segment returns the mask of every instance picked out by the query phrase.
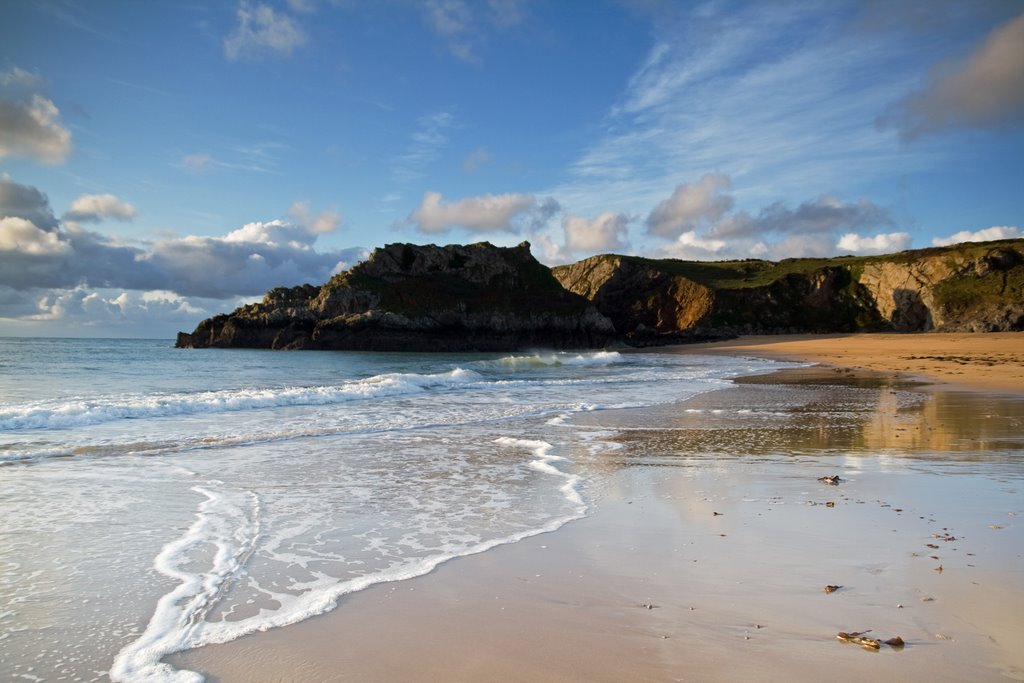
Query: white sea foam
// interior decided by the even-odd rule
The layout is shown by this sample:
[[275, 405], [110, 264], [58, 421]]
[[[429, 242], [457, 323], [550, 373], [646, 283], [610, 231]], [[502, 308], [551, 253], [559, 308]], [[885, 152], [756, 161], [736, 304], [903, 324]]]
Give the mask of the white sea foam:
[[331, 386], [263, 388], [157, 395], [149, 394], [87, 399], [38, 402], [0, 408], [0, 430], [33, 429], [57, 429], [97, 424], [112, 421], [240, 411], [298, 406], [313, 406], [337, 404], [357, 400], [418, 393], [431, 389], [465, 384], [480, 379], [480, 375], [472, 370], [457, 368], [448, 372], [436, 374], [395, 373], [384, 374]]
[[[182, 537], [166, 545], [154, 561], [154, 569], [178, 582], [177, 586], [161, 598], [143, 634], [119, 652], [109, 673], [113, 681], [156, 683], [200, 683], [204, 678], [196, 672], [179, 670], [162, 661], [169, 654], [206, 645], [231, 641], [248, 634], [292, 624], [334, 609], [340, 597], [385, 582], [400, 581], [424, 575], [446, 561], [487, 551], [494, 547], [555, 530], [585, 514], [586, 506], [578, 490], [580, 476], [562, 471], [555, 465], [567, 460], [551, 453], [552, 445], [544, 441], [500, 438], [495, 443], [529, 451], [534, 458], [528, 464], [531, 470], [562, 480], [558, 488], [569, 509], [565, 513], [548, 517], [531, 526], [495, 538], [483, 539], [477, 534], [446, 530], [440, 545], [422, 540], [441, 529], [432, 519], [433, 509], [457, 506], [454, 501], [408, 499], [408, 505], [426, 510], [417, 518], [421, 529], [389, 541], [385, 532], [370, 531], [357, 535], [369, 549], [391, 558], [384, 567], [368, 568], [364, 574], [342, 579], [310, 568], [326, 560], [342, 560], [326, 551], [296, 555], [294, 539], [306, 533], [302, 525], [282, 527], [269, 536], [261, 525], [261, 508], [259, 499], [250, 492], [232, 493], [216, 488], [221, 482], [213, 481], [191, 489], [204, 496], [194, 520]], [[308, 580], [294, 580], [285, 589], [260, 584], [251, 576], [246, 577], [277, 606], [243, 619], [210, 618], [235, 581], [243, 575], [254, 552], [303, 570]], [[423, 555], [396, 556], [389, 548], [393, 545], [428, 553]], [[473, 490], [473, 483], [453, 487], [449, 495]], [[327, 540], [318, 533], [315, 542], [322, 545]]]
[[495, 363], [508, 367], [523, 367], [570, 366], [574, 367], [585, 366], [605, 366], [620, 362], [624, 359], [620, 353], [613, 351], [598, 351], [586, 353], [547, 352], [538, 352], [528, 355], [507, 356], [500, 359]]
[[566, 482], [559, 488], [568, 501], [576, 506], [579, 514], [585, 513], [586, 507], [578, 489], [581, 480], [578, 475], [566, 473], [554, 466], [555, 462], [564, 462], [566, 458], [551, 454], [552, 445], [546, 441], [518, 439], [507, 437], [497, 438], [496, 443], [507, 446], [526, 448], [534, 453], [536, 459], [530, 462], [530, 466], [540, 472], [563, 478]]
[[[178, 586], [161, 598], [143, 634], [118, 654], [110, 671], [111, 678], [116, 681], [194, 683], [202, 681], [203, 677], [193, 672], [177, 670], [160, 660], [164, 656], [200, 641], [206, 612], [217, 600], [233, 577], [243, 568], [259, 537], [259, 502], [255, 494], [246, 493], [247, 501], [233, 500], [231, 496], [196, 486], [193, 490], [205, 496], [206, 500], [201, 503], [195, 521], [183, 537], [165, 546], [154, 561], [154, 568], [162, 574], [179, 581]], [[188, 552], [202, 545], [212, 545], [215, 550], [209, 569], [202, 573], [189, 571], [184, 567], [192, 560]]]

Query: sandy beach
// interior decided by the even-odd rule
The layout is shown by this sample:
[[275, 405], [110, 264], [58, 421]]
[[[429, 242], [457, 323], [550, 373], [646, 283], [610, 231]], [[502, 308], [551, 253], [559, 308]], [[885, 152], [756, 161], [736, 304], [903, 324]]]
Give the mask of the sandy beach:
[[[608, 447], [590, 459], [589, 516], [551, 533], [444, 564], [426, 577], [377, 586], [346, 597], [335, 611], [308, 621], [172, 657], [170, 661], [204, 673], [210, 681], [856, 681], [1024, 681], [1024, 470], [1024, 396], [1019, 392], [1023, 338], [1018, 335], [872, 335], [863, 337], [751, 338], [681, 350], [792, 358], [831, 365], [763, 376], [658, 409], [605, 411], [582, 414], [578, 422], [606, 435]], [[882, 641], [899, 635], [906, 644], [872, 651], [836, 639], [838, 632], [866, 631]], [[952, 384], [990, 391], [956, 391]], [[820, 479], [839, 475], [836, 485]]]
[[747, 336], [728, 341], [674, 347], [677, 352], [741, 355], [814, 362], [851, 370], [866, 370], [924, 378], [931, 383], [948, 384], [991, 391], [1024, 392], [1024, 334], [1010, 332], [987, 334], [870, 334]]

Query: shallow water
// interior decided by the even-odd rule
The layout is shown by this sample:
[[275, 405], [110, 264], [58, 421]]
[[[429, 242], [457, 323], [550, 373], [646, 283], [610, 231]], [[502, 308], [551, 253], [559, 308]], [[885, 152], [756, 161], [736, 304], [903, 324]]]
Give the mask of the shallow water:
[[2, 339], [0, 351], [0, 677], [15, 680], [200, 680], [200, 675], [161, 663], [166, 654], [297, 622], [333, 608], [341, 596], [374, 584], [420, 576], [440, 563], [551, 530], [586, 514], [589, 497], [610, 432], [575, 423], [574, 416], [612, 409], [652, 409], [725, 385], [729, 377], [781, 367], [769, 361], [658, 354], [621, 355], [613, 352], [444, 355], [172, 349], [168, 341]]
[[[371, 588], [346, 598], [341, 608], [322, 618], [169, 657], [177, 666], [203, 671], [215, 682], [282, 681], [664, 681], [685, 680], [900, 681], [1024, 680], [1022, 611], [1024, 480], [1024, 398], [936, 390], [884, 377], [827, 376], [810, 382], [805, 369], [800, 384], [774, 373], [755, 385], [749, 377], [722, 391], [704, 393], [678, 404], [579, 412], [560, 420], [576, 429], [575, 470], [582, 473], [587, 515], [550, 536], [531, 539], [445, 565], [422, 579]], [[905, 650], [870, 653], [836, 640], [836, 632], [865, 629], [906, 639]], [[838, 593], [824, 593], [823, 584], [842, 584]], [[818, 479], [839, 474], [838, 487]]]

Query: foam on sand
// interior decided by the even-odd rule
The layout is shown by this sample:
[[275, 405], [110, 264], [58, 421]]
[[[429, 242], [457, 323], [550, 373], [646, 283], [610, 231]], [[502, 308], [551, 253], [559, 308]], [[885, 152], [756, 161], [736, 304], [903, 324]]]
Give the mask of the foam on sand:
[[[256, 587], [269, 596], [274, 608], [263, 607], [254, 616], [233, 620], [214, 613], [235, 582], [247, 574], [247, 562], [260, 551], [278, 561], [297, 565], [296, 558], [281, 548], [283, 544], [263, 527], [261, 501], [253, 492], [219, 489], [217, 480], [191, 489], [202, 496], [193, 523], [180, 538], [166, 544], [152, 564], [157, 571], [179, 583], [161, 598], [143, 634], [119, 652], [109, 674], [114, 681], [158, 683], [200, 683], [204, 678], [196, 672], [175, 669], [161, 660], [169, 654], [206, 645], [228, 642], [248, 634], [288, 625], [334, 609], [342, 596], [385, 582], [402, 581], [427, 574], [442, 563], [555, 530], [584, 514], [587, 508], [579, 491], [580, 476], [562, 471], [555, 465], [567, 459], [550, 453], [553, 447], [547, 442], [500, 437], [496, 444], [528, 450], [534, 458], [527, 464], [531, 470], [562, 480], [558, 489], [568, 505], [568, 511], [530, 527], [491, 539], [454, 533], [436, 549], [418, 545], [428, 555], [393, 556], [387, 566], [368, 570], [365, 574], [340, 580], [325, 573], [310, 572], [313, 578], [283, 588], [261, 585]], [[408, 547], [417, 546], [415, 535], [400, 541]], [[371, 546], [378, 540], [366, 537]]]

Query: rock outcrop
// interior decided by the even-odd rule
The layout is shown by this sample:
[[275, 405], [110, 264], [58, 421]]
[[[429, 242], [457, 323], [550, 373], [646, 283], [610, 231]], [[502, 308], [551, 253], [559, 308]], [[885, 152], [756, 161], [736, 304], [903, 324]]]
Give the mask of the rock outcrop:
[[319, 287], [309, 285], [271, 290], [261, 302], [201, 322], [193, 333], [178, 333], [177, 347], [237, 347], [287, 349], [332, 349], [398, 351], [501, 351], [535, 347], [554, 348], [600, 348], [616, 339], [614, 325], [587, 300], [562, 288], [547, 268], [535, 260], [525, 242], [513, 248], [501, 248], [485, 243], [439, 247], [395, 243], [374, 251], [368, 259]]
[[866, 262], [860, 275], [860, 281], [871, 294], [882, 317], [897, 331], [935, 330], [940, 331], [999, 331], [1024, 329], [1024, 240], [991, 243], [987, 248], [983, 244], [907, 252], [912, 258], [896, 258]]
[[498, 248], [486, 243], [440, 247], [393, 244], [374, 251], [369, 259], [322, 285], [273, 289], [261, 301], [203, 321], [193, 333], [179, 333], [178, 347], [252, 347], [256, 348], [448, 351], [499, 351], [529, 348], [598, 348], [617, 343], [642, 346], [720, 338], [739, 334], [812, 333], [868, 331], [1024, 331], [1024, 239], [931, 248], [884, 256], [766, 261], [691, 262], [612, 255], [597, 256], [551, 270], [534, 260], [526, 242], [514, 248]]
[[735, 334], [764, 334], [805, 332], [902, 331], [991, 331], [1024, 330], [1024, 240], [1010, 240], [910, 251], [878, 257], [840, 257], [832, 259], [791, 259], [776, 263], [758, 260], [723, 262], [687, 262], [670, 259], [658, 260], [612, 255], [597, 256], [553, 269], [556, 278], [569, 290], [593, 301], [600, 312], [609, 317], [629, 344], [648, 345]]

